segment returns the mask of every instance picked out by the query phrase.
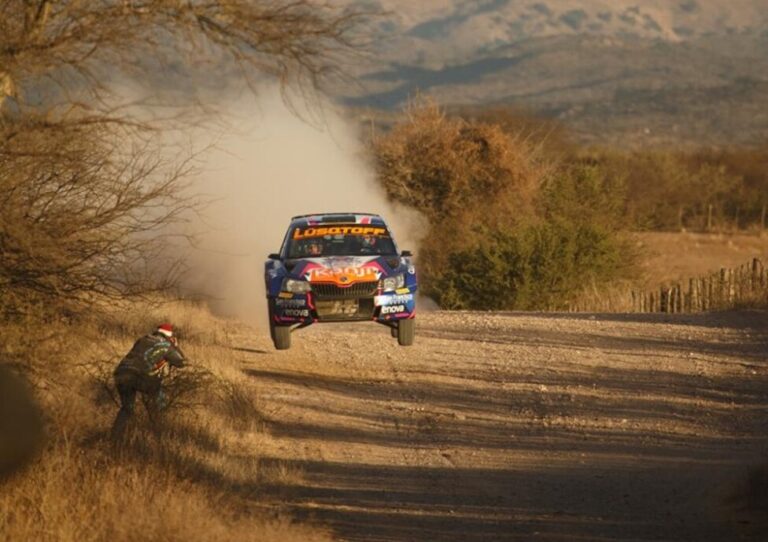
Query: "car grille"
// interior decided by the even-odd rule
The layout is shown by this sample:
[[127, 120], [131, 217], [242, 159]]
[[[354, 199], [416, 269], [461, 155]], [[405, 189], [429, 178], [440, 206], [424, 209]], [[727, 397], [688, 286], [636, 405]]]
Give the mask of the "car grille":
[[343, 321], [368, 320], [372, 318], [374, 309], [374, 302], [373, 298], [364, 298], [360, 299], [336, 299], [316, 300], [316, 313], [320, 321]]
[[363, 282], [344, 287], [340, 287], [333, 284], [324, 284], [312, 283], [312, 290], [318, 299], [345, 299], [367, 297], [371, 297], [376, 295], [378, 287], [378, 282]]

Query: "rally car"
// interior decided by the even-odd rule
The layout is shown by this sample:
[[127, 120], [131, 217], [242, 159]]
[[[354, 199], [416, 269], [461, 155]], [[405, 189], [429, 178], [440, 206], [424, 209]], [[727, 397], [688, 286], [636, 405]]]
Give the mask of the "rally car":
[[292, 217], [279, 253], [270, 254], [265, 266], [265, 277], [271, 337], [277, 350], [290, 349], [292, 332], [315, 323], [362, 321], [372, 321], [387, 326], [401, 346], [413, 345], [415, 333], [415, 302], [417, 287], [416, 271], [409, 251], [399, 252], [386, 223], [379, 215], [367, 213], [327, 213]]

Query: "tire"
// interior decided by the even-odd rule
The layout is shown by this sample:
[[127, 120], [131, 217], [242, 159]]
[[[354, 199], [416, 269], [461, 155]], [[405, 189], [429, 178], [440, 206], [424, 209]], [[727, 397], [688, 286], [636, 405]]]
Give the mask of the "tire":
[[392, 338], [397, 338], [398, 336], [398, 331], [397, 327], [391, 327], [390, 330]]
[[291, 326], [280, 326], [272, 324], [271, 326], [273, 343], [277, 350], [288, 350], [291, 346]]
[[409, 346], [413, 345], [415, 337], [415, 319], [411, 318], [412, 319], [403, 319], [398, 322], [397, 333], [397, 338], [399, 346]]
[[268, 321], [271, 340], [274, 342], [275, 340], [275, 329], [274, 312], [275, 300], [268, 297]]

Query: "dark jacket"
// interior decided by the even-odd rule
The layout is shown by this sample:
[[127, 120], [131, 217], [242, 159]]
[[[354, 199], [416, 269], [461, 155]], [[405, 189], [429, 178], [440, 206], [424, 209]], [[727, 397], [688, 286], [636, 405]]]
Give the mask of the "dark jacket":
[[166, 364], [176, 367], [183, 367], [185, 360], [183, 353], [168, 338], [161, 334], [155, 333], [143, 337], [137, 340], [130, 351], [119, 364], [115, 372], [130, 372], [146, 376], [161, 377]]

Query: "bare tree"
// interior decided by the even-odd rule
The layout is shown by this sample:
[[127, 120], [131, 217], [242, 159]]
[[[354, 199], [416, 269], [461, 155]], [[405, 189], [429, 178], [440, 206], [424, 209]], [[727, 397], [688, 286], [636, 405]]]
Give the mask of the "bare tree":
[[140, 147], [120, 149], [115, 127], [101, 123], [89, 124], [83, 120], [51, 123], [29, 119], [14, 124], [15, 133], [6, 126], [0, 134], [0, 298], [6, 316], [44, 305], [49, 309], [60, 309], [91, 301], [95, 297], [117, 297], [162, 289], [172, 284], [179, 265], [168, 253], [162, 229], [194, 203], [180, 189], [189, 163], [167, 165], [160, 155]]
[[96, 97], [105, 89], [104, 70], [125, 69], [141, 70], [170, 58], [192, 63], [220, 60], [220, 55], [228, 55], [244, 70], [272, 75], [284, 83], [303, 88], [317, 87], [329, 76], [340, 73], [344, 58], [359, 44], [354, 32], [366, 14], [308, 0], [125, 0], [0, 0], [0, 103], [12, 98], [22, 102], [28, 101], [24, 86], [48, 82], [67, 90], [75, 80]]
[[149, 133], [167, 125], [148, 124], [129, 110], [116, 109], [110, 79], [116, 77], [143, 79], [175, 66], [180, 70], [206, 65], [218, 75], [225, 58], [251, 82], [264, 75], [278, 79], [283, 86], [303, 92], [320, 87], [329, 76], [341, 73], [344, 57], [356, 49], [354, 30], [365, 14], [304, 0], [0, 0], [0, 267], [0, 315], [10, 316], [42, 307], [60, 309], [105, 297], [112, 298], [168, 288], [180, 267], [169, 255], [162, 232], [194, 204], [182, 190], [191, 163], [187, 160], [169, 164]]

